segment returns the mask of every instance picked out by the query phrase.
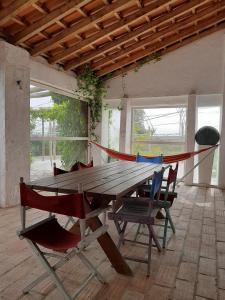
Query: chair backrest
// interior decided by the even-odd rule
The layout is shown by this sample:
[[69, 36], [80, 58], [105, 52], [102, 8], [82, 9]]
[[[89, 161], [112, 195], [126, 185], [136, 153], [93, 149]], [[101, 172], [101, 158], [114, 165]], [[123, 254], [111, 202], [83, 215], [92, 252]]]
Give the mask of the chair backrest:
[[136, 161], [142, 163], [149, 163], [162, 164], [163, 162], [163, 157], [162, 155], [150, 158], [149, 158], [139, 155], [139, 152], [136, 157]]
[[167, 182], [168, 190], [170, 186], [172, 183], [172, 190], [170, 191], [174, 192], [175, 190], [176, 183], [178, 172], [178, 162], [177, 162], [175, 167], [173, 170], [172, 166], [170, 166], [168, 174]]
[[21, 182], [20, 186], [21, 206], [26, 207], [35, 208], [41, 210], [60, 214], [69, 216], [73, 216], [81, 219], [85, 219], [85, 211], [84, 206], [83, 193], [72, 194], [68, 195], [52, 196], [47, 196], [41, 195], [36, 192], [29, 187], [23, 182]]
[[53, 166], [53, 175], [55, 176], [68, 173], [69, 171], [64, 170], [56, 167], [56, 163], [54, 163]]
[[154, 172], [152, 180], [152, 182], [150, 190], [150, 200], [158, 200], [160, 195], [161, 188], [163, 179], [164, 168], [162, 168], [161, 171], [157, 172]]
[[79, 169], [82, 169], [89, 168], [93, 167], [93, 160], [92, 160], [87, 164], [85, 164], [81, 162], [79, 162]]
[[79, 170], [79, 166], [80, 162], [78, 161], [76, 161], [71, 167], [69, 171], [69, 172], [78, 171]]

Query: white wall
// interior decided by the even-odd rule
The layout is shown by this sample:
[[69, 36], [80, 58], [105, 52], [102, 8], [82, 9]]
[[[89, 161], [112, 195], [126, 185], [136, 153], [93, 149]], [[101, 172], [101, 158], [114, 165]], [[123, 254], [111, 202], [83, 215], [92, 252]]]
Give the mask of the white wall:
[[[168, 54], [162, 57], [162, 60], [156, 63], [147, 64], [140, 69], [137, 72], [131, 71], [124, 77], [125, 87], [125, 93], [130, 98], [159, 97], [164, 96], [187, 95], [193, 92], [197, 94], [219, 94], [223, 92], [223, 55], [225, 55], [223, 47], [224, 34], [224, 30], [223, 30], [201, 39], [195, 42]], [[106, 83], [109, 87], [106, 99], [120, 98], [123, 96], [122, 83], [122, 79], [121, 76], [110, 80]]]
[[24, 49], [15, 47], [3, 41], [0, 41], [0, 207], [10, 206], [18, 204], [19, 200], [19, 178], [23, 176], [26, 181], [29, 179], [29, 136], [30, 132], [29, 115], [30, 110], [29, 101], [29, 82], [30, 84], [29, 62], [30, 58], [28, 52]]
[[64, 72], [59, 68], [47, 64], [44, 59], [36, 58], [38, 59], [32, 59], [31, 57], [30, 62], [30, 80], [35, 84], [37, 84], [43, 86], [48, 86], [52, 88], [53, 91], [56, 87], [65, 93], [66, 95], [71, 96], [73, 95], [73, 91], [77, 88], [77, 82], [75, 78], [75, 75], [71, 73], [66, 73]]

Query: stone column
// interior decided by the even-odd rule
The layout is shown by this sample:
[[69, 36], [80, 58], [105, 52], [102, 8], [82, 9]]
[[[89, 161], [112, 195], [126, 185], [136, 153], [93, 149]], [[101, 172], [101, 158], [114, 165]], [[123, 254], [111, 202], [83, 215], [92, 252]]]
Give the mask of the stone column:
[[30, 157], [29, 153], [30, 143], [30, 124], [29, 117], [30, 105], [29, 96], [30, 74], [30, 66], [29, 68], [30, 58], [28, 52], [18, 47], [13, 46], [3, 41], [0, 41], [0, 207], [6, 207], [15, 205], [19, 203], [19, 177], [24, 177], [25, 181], [29, 180]]
[[[186, 122], [187, 123], [186, 128], [186, 150], [187, 152], [194, 151], [195, 143], [195, 134], [196, 114], [196, 95], [191, 93], [188, 97], [187, 117]], [[194, 157], [185, 161], [184, 174], [188, 173], [193, 167], [194, 165]], [[184, 182], [187, 186], [193, 184], [193, 172], [192, 172], [184, 178]]]

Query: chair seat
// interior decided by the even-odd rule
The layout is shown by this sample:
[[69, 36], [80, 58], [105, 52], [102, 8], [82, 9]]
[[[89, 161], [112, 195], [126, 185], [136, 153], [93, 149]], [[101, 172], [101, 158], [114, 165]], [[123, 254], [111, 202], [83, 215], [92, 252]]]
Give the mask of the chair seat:
[[[138, 192], [141, 197], [149, 197], [150, 193], [150, 189], [152, 187], [149, 185], [143, 185], [139, 188]], [[168, 192], [167, 202], [168, 201], [172, 203], [173, 203], [174, 199], [177, 198], [177, 193], [175, 192]], [[164, 199], [166, 192], [166, 191], [161, 190], [159, 199], [161, 200], [165, 200]]]
[[24, 233], [23, 234], [24, 237], [29, 239], [38, 244], [46, 248], [58, 251], [62, 250], [66, 250], [74, 247], [78, 244], [81, 239], [81, 235], [73, 234], [62, 227], [61, 227], [56, 218], [55, 218], [43, 223], [43, 224]]
[[163, 208], [170, 208], [172, 205], [170, 201], [164, 201], [161, 200], [157, 201], [158, 202], [154, 205], [156, 206], [160, 208], [160, 209]]
[[145, 224], [154, 224], [154, 218], [158, 210], [158, 208], [151, 209], [153, 208], [149, 207], [149, 203], [145, 201], [138, 200], [139, 198], [135, 199], [137, 200], [131, 200], [127, 201], [125, 200], [123, 205], [117, 212], [108, 214], [109, 218], [109, 219], [125, 221], [129, 222]]

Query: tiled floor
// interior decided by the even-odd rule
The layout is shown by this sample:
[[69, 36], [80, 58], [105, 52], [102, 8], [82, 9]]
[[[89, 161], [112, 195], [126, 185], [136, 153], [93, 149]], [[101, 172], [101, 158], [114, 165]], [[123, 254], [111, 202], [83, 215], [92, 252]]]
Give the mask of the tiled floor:
[[[100, 264], [99, 269], [108, 283], [103, 286], [93, 279], [80, 295], [78, 299], [84, 299], [104, 300], [108, 299], [125, 300], [187, 300], [191, 299], [198, 300], [210, 299], [225, 300], [225, 195], [218, 189], [206, 189], [194, 187], [179, 187], [178, 191], [179, 197], [174, 204], [172, 211], [173, 219], [176, 225], [176, 233], [171, 239], [165, 252], [161, 254], [157, 253], [156, 249], [153, 249], [151, 272], [151, 276], [146, 279], [146, 265], [128, 262], [134, 271], [134, 277], [127, 277], [116, 274], [97, 243], [87, 248], [86, 254], [96, 265]], [[64, 299], [48, 278], [40, 284], [28, 295], [22, 295], [22, 289], [36, 276], [42, 272], [42, 267], [38, 265], [25, 241], [20, 241], [15, 234], [20, 225], [19, 207], [7, 209], [0, 209], [0, 298], [10, 300], [18, 299], [51, 300]], [[73, 291], [87, 274], [87, 270], [76, 257], [63, 267], [59, 273], [69, 290]], [[126, 244], [122, 250], [132, 252], [143, 257], [147, 250], [142, 246], [134, 246]], [[34, 221], [40, 218], [40, 214], [32, 210], [30, 218]], [[116, 240], [115, 226], [110, 222], [110, 233]], [[129, 236], [135, 232], [136, 227], [130, 227]]]

